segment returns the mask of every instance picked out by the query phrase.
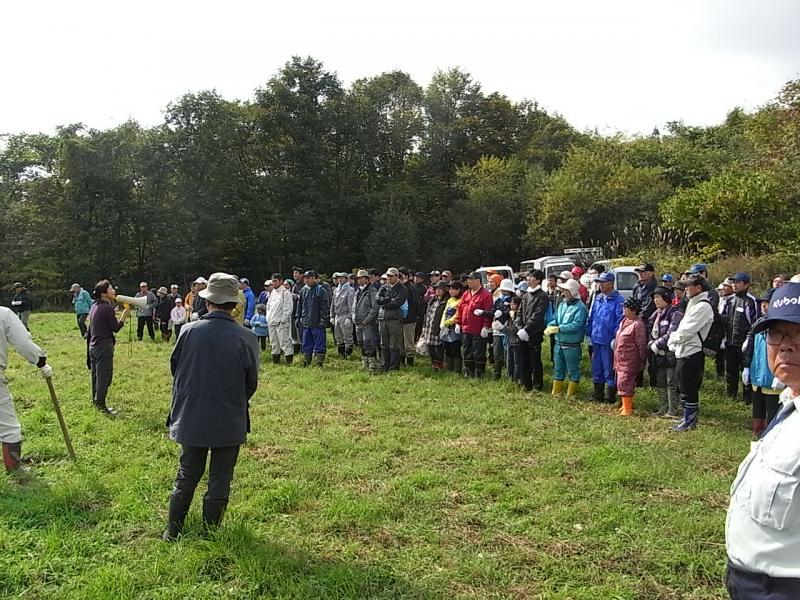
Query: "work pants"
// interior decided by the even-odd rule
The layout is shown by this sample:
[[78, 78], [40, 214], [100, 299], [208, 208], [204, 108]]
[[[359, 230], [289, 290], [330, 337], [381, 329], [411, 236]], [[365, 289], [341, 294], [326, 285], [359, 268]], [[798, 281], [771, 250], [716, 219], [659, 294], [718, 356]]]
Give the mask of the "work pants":
[[556, 381], [564, 381], [568, 378], [572, 382], [579, 382], [581, 374], [580, 368], [582, 353], [581, 344], [575, 344], [563, 345], [556, 342], [553, 378]]
[[602, 383], [612, 388], [616, 387], [616, 382], [615, 373], [613, 367], [613, 352], [610, 345], [604, 344], [592, 344], [591, 370], [593, 383]]
[[21, 426], [16, 414], [12, 396], [1, 376], [0, 378], [0, 442], [7, 443], [16, 443], [22, 441], [21, 432]]
[[269, 338], [271, 345], [271, 354], [279, 356], [282, 352], [285, 356], [290, 356], [294, 354], [293, 340], [291, 333], [291, 324], [287, 321], [282, 323], [268, 323]]
[[140, 342], [143, 338], [143, 336], [145, 325], [147, 328], [148, 334], [151, 340], [155, 341], [155, 336], [153, 318], [151, 317], [137, 317], [137, 337]]
[[686, 357], [677, 359], [676, 372], [678, 386], [680, 397], [684, 404], [684, 409], [697, 409], [699, 406], [699, 392], [703, 379], [705, 360], [705, 354], [701, 351]]
[[89, 351], [91, 374], [93, 404], [99, 408], [106, 408], [106, 402], [108, 390], [112, 382], [113, 374], [114, 345], [109, 343], [90, 347]]

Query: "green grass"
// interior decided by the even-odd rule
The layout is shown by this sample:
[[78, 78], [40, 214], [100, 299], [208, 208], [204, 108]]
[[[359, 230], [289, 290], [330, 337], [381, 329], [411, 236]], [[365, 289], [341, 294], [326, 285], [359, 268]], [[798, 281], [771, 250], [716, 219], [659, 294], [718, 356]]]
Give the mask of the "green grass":
[[252, 401], [252, 433], [237, 465], [230, 506], [222, 528], [211, 537], [202, 536], [196, 499], [183, 540], [173, 546], [160, 541], [179, 448], [167, 439], [164, 423], [170, 400], [169, 345], [135, 342], [130, 355], [126, 328], [119, 339], [110, 404], [122, 410], [121, 418], [109, 419], [92, 410], [85, 350], [69, 314], [34, 314], [32, 324], [35, 339], [48, 351], [57, 388], [79, 460], [69, 462], [46, 388], [36, 369], [14, 356], [7, 374], [25, 434], [24, 453], [32, 459], [33, 473], [26, 484], [0, 475], [0, 598], [44, 599], [461, 598], [634, 599], [725, 598], [721, 582], [725, 561], [724, 524], [728, 487], [749, 443], [747, 408], [723, 399], [723, 385], [708, 377], [703, 391], [700, 429], [686, 434], [669, 433], [669, 422], [643, 416], [656, 406], [652, 390], [640, 392], [635, 418], [617, 418], [615, 408], [524, 393], [508, 383], [462, 381], [451, 375], [434, 375], [423, 358], [412, 370], [374, 378], [360, 372], [358, 359], [346, 363], [331, 355], [323, 370], [263, 364], [259, 390]]

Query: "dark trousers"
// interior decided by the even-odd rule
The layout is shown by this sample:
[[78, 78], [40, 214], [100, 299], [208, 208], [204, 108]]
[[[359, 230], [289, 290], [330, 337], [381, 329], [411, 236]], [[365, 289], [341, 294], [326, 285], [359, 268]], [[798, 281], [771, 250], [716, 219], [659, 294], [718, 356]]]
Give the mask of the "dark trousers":
[[506, 351], [505, 342], [505, 336], [493, 336], [492, 339], [493, 369], [495, 378], [498, 379], [501, 377], [505, 364]]
[[487, 339], [482, 337], [478, 334], [469, 334], [465, 333], [462, 337], [462, 347], [463, 361], [467, 376], [481, 376], [485, 370], [486, 360]]
[[542, 344], [542, 338], [538, 339], [531, 339], [528, 343], [521, 342], [519, 348], [519, 357], [518, 370], [521, 381], [524, 388], [529, 391], [535, 388], [541, 391], [543, 388], [543, 365], [541, 356]]
[[183, 324], [174, 324], [174, 335], [176, 339], [177, 339], [183, 326]]
[[107, 394], [113, 378], [113, 368], [114, 344], [102, 344], [90, 348], [89, 351], [91, 375], [93, 404], [99, 408], [106, 408], [106, 402]]
[[[741, 347], [726, 347], [725, 354], [725, 367], [726, 371], [725, 376], [727, 387], [727, 395], [732, 398], [736, 398], [741, 378], [741, 370], [743, 363], [743, 357]], [[748, 404], [751, 399], [751, 387], [743, 384], [743, 398]]]
[[451, 342], [443, 342], [447, 369], [452, 371], [459, 375], [460, 375], [462, 367], [461, 349], [462, 345], [461, 339]]
[[266, 350], [266, 344], [268, 337], [266, 336], [257, 336], [258, 338], [261, 350], [264, 351]]
[[695, 409], [699, 406], [699, 391], [702, 384], [705, 364], [705, 354], [701, 351], [684, 358], [678, 358], [676, 364], [676, 373], [680, 397], [684, 404], [684, 408]]
[[725, 353], [725, 349], [720, 349], [717, 353], [715, 357], [715, 366], [716, 374], [718, 378], [724, 378], [726, 370], [725, 365], [726, 357]]
[[738, 568], [729, 563], [725, 578], [725, 584], [731, 600], [797, 600], [800, 596], [800, 579], [790, 578], [777, 578], [762, 574], [748, 572]]
[[519, 361], [519, 354], [520, 344], [508, 347], [507, 358], [507, 368], [508, 376], [513, 382], [518, 382], [520, 378], [518, 365]]
[[427, 345], [428, 352], [433, 366], [438, 366], [440, 369], [445, 356], [443, 343], [438, 345]]
[[302, 348], [302, 352], [305, 354], [326, 354], [326, 332], [324, 327], [304, 327], [303, 331]]
[[779, 394], [764, 394], [760, 387], [752, 392], [752, 419], [765, 419], [767, 426], [772, 420], [778, 411], [779, 403]]
[[180, 465], [176, 477], [173, 489], [173, 495], [180, 495], [191, 498], [206, 468], [207, 456], [210, 450], [211, 457], [210, 461], [207, 491], [203, 498], [207, 500], [228, 500], [230, 493], [230, 488], [234, 470], [238, 457], [240, 446], [210, 448], [189, 446], [183, 445], [180, 458]]
[[89, 314], [82, 314], [84, 313], [76, 315], [77, 324], [81, 333], [81, 336], [85, 338], [87, 333], [86, 320]]
[[377, 321], [366, 325], [358, 325], [356, 328], [356, 336], [357, 344], [362, 348], [362, 356], [367, 357], [377, 357], [377, 347], [379, 340], [379, 334]]
[[399, 320], [387, 319], [379, 320], [379, 330], [382, 353], [382, 370], [386, 371], [399, 369], [401, 360], [405, 354], [405, 349], [403, 331], [403, 323]]
[[152, 317], [137, 317], [137, 337], [140, 342], [143, 338], [143, 336], [145, 325], [146, 325], [148, 332], [149, 337], [154, 341], [155, 339], [155, 335], [153, 319]]

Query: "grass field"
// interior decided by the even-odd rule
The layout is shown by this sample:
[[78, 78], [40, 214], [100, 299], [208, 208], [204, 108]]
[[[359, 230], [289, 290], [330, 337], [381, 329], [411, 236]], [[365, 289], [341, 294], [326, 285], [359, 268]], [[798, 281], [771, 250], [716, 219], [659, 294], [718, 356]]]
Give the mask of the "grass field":
[[323, 370], [263, 364], [259, 390], [251, 402], [252, 432], [237, 467], [230, 506], [222, 528], [209, 538], [201, 533], [197, 496], [183, 540], [173, 545], [160, 541], [179, 448], [167, 439], [164, 423], [170, 401], [169, 344], [135, 343], [129, 355], [127, 327], [120, 336], [109, 404], [123, 412], [114, 420], [92, 410], [85, 350], [70, 314], [33, 314], [34, 338], [48, 351], [54, 379], [78, 455], [78, 463], [69, 462], [44, 382], [35, 368], [13, 355], [7, 374], [24, 430], [24, 452], [31, 461], [32, 474], [26, 484], [0, 475], [0, 597], [34, 599], [471, 598], [622, 599], [726, 598], [721, 582], [725, 563], [724, 522], [729, 484], [749, 445], [749, 408], [724, 399], [722, 384], [707, 376], [701, 399], [701, 428], [685, 435], [668, 432], [670, 422], [644, 416], [656, 406], [653, 391], [640, 392], [635, 418], [615, 417], [617, 409], [585, 402], [570, 403], [541, 394], [527, 394], [506, 383], [464, 381], [450, 375], [433, 375], [426, 360], [404, 372], [375, 378], [359, 372], [360, 360], [345, 362], [331, 355]]

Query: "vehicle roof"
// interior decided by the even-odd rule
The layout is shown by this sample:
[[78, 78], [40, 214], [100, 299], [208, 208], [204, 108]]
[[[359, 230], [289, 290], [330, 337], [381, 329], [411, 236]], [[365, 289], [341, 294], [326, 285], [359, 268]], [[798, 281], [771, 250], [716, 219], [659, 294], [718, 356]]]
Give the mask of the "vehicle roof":
[[503, 265], [501, 266], [483, 266], [477, 269], [478, 272], [483, 272], [491, 270], [508, 270], [512, 272], [514, 271], [512, 267], [508, 265]]

